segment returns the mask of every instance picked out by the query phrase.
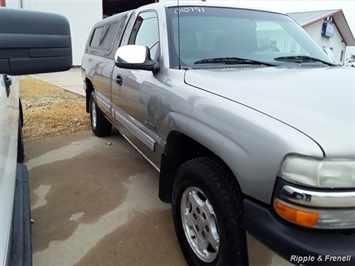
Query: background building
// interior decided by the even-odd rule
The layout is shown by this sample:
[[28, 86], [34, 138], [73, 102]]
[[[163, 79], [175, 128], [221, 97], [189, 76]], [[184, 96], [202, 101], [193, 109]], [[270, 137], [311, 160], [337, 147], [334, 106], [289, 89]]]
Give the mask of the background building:
[[340, 64], [345, 64], [346, 59], [345, 56], [347, 46], [355, 46], [355, 40], [353, 35], [342, 10], [339, 9], [335, 10], [316, 11], [306, 12], [288, 13], [297, 23], [301, 25], [318, 44], [325, 50], [335, 63]]

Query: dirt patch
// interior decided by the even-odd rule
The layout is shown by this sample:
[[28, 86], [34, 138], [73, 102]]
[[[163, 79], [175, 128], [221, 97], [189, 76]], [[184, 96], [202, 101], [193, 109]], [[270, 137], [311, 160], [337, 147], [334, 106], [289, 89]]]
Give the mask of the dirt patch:
[[22, 104], [24, 117], [24, 125], [23, 130], [25, 142], [29, 142], [55, 136], [71, 134], [71, 133], [90, 129], [90, 119], [85, 110], [85, 97], [72, 93], [54, 85], [29, 77], [21, 77], [20, 82], [20, 96]]

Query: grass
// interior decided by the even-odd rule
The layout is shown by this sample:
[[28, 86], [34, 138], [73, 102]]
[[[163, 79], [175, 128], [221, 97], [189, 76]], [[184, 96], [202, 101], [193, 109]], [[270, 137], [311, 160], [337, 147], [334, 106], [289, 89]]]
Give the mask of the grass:
[[24, 120], [24, 125], [23, 129], [25, 142], [29, 142], [51, 137], [62, 135], [67, 135], [78, 131], [89, 130], [90, 128], [90, 121], [89, 116], [85, 110], [85, 97], [72, 93], [54, 85], [27, 76], [20, 79], [20, 96], [23, 108]]

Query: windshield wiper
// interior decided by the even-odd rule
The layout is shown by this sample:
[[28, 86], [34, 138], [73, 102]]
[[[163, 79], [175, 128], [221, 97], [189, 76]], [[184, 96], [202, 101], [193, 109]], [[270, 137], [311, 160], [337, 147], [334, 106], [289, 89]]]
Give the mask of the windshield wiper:
[[222, 64], [226, 65], [243, 64], [261, 65], [272, 66], [279, 66], [276, 64], [265, 62], [264, 62], [248, 59], [241, 58], [235, 57], [223, 57], [219, 58], [211, 58], [199, 60], [193, 63], [196, 65], [197, 64]]
[[331, 66], [335, 66], [337, 65], [320, 59], [308, 56], [285, 56], [283, 57], [277, 57], [273, 59], [276, 61], [280, 61], [296, 63], [303, 63], [318, 62]]

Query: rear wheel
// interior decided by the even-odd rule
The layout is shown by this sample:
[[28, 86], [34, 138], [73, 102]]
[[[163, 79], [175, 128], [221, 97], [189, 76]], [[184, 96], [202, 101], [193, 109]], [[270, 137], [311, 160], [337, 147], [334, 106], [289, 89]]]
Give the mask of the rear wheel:
[[90, 96], [90, 101], [89, 105], [90, 113], [91, 126], [93, 133], [97, 136], [102, 137], [109, 136], [111, 133], [112, 125], [106, 118], [101, 111], [97, 105], [95, 97], [95, 92], [93, 91]]
[[222, 163], [212, 158], [197, 158], [184, 163], [178, 170], [173, 188], [172, 199], [172, 208], [175, 230], [182, 250], [189, 265], [247, 265], [247, 258], [246, 239], [245, 232], [242, 226], [242, 207], [241, 194], [237, 184], [233, 180], [233, 176]]

